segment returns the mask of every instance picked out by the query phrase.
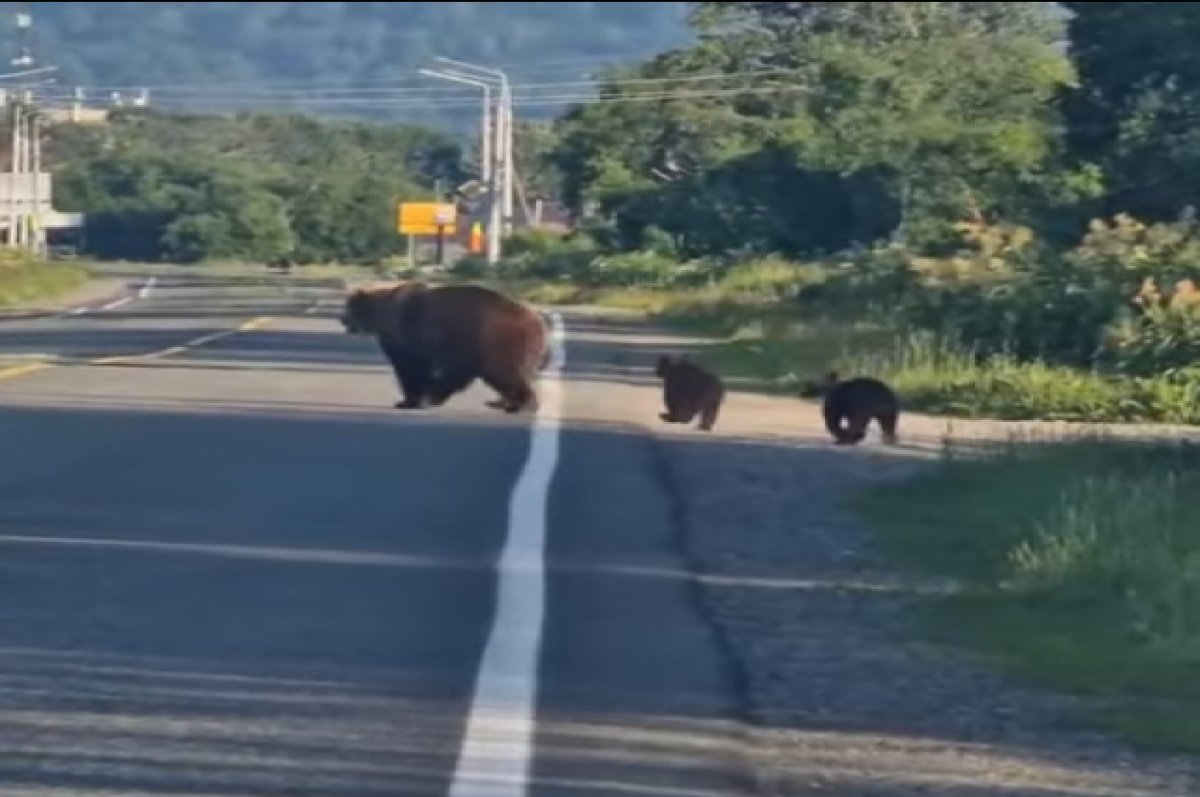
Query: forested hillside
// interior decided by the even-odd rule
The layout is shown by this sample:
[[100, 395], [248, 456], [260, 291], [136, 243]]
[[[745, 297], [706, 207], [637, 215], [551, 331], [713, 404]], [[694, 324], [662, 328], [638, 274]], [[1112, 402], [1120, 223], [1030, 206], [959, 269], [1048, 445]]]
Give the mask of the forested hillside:
[[502, 65], [532, 79], [562, 80], [564, 73], [585, 70], [615, 60], [637, 61], [685, 38], [684, 3], [496, 2], [399, 2], [107, 3], [34, 3], [37, 54], [47, 62], [60, 65], [62, 86], [121, 87], [149, 86], [162, 104], [182, 104], [179, 84], [204, 85], [226, 94], [251, 82], [307, 81], [311, 84], [391, 78], [414, 80], [415, 70], [435, 54]]

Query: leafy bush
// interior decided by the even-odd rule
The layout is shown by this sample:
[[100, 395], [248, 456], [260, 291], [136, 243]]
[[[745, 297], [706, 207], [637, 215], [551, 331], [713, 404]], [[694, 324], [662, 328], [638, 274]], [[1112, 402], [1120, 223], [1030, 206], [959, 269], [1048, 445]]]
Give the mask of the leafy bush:
[[676, 284], [679, 271], [685, 267], [671, 258], [651, 251], [600, 255], [589, 264], [586, 277], [593, 285], [609, 287], [629, 287], [670, 288]]
[[897, 245], [860, 250], [826, 263], [799, 264], [771, 256], [730, 265], [708, 262], [681, 264], [655, 252], [589, 256], [566, 267], [546, 254], [537, 262], [556, 279], [582, 286], [631, 291], [623, 302], [641, 303], [664, 320], [702, 327], [703, 331], [730, 338], [724, 366], [747, 376], [757, 367], [764, 383], [791, 390], [818, 368], [877, 375], [893, 383], [911, 407], [953, 415], [1105, 421], [1153, 420], [1200, 423], [1200, 293], [1189, 275], [1200, 271], [1200, 230], [1189, 220], [1149, 227], [1120, 216], [1111, 222], [1095, 222], [1076, 249], [1056, 252], [1036, 241], [1026, 228], [962, 224], [963, 248], [946, 258], [921, 257]]

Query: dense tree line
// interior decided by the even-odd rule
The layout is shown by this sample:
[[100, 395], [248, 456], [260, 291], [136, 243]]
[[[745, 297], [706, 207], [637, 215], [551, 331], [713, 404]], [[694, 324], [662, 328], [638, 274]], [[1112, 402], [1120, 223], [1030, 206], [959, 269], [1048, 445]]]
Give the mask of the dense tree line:
[[551, 160], [560, 174], [565, 198], [578, 213], [595, 206], [627, 246], [636, 247], [651, 233], [666, 233], [685, 257], [744, 249], [803, 255], [889, 238], [927, 247], [958, 240], [956, 224], [994, 220], [1024, 224], [1058, 241], [1077, 239], [1088, 219], [1125, 212], [1147, 221], [1171, 220], [1192, 203], [1200, 161], [1200, 61], [1191, 45], [1200, 29], [1200, 12], [1187, 3], [1062, 3], [1066, 16], [1035, 2], [755, 3], [689, 3], [700, 44], [670, 51], [620, 75], [601, 91], [607, 102], [575, 106], [558, 122]]
[[130, 110], [114, 114], [106, 126], [55, 126], [47, 153], [56, 170], [55, 201], [60, 210], [86, 212], [85, 248], [92, 256], [128, 260], [192, 262], [207, 259], [241, 258], [260, 261], [289, 255], [303, 262], [379, 260], [403, 248], [395, 227], [395, 205], [398, 200], [430, 200], [439, 184], [446, 190], [465, 179], [461, 147], [446, 135], [420, 128], [279, 115], [194, 116]]
[[[762, 252], [804, 257], [892, 239], [931, 253], [955, 248], [963, 222], [1018, 224], [1064, 246], [1080, 237], [1088, 220], [1127, 211], [1146, 221], [1173, 220], [1189, 203], [1200, 151], [1191, 123], [1200, 108], [1200, 66], [1188, 47], [1200, 17], [1188, 4], [1142, 3], [1064, 4], [1070, 15], [1050, 13], [1047, 3], [697, 3], [687, 4], [696, 42], [610, 73], [597, 102], [572, 107], [553, 124], [526, 123], [518, 140], [518, 163], [531, 189], [556, 191], [611, 249], [665, 248], [679, 258]], [[55, 131], [59, 205], [90, 212], [89, 245], [100, 256], [182, 259], [295, 251], [306, 259], [375, 257], [399, 247], [390, 208], [401, 195], [428, 196], [435, 181], [473, 177], [473, 158], [444, 135], [417, 128], [261, 114], [221, 117], [128, 111], [103, 128], [65, 127]], [[427, 4], [308, 4], [312, 9], [360, 5], [365, 16]], [[180, 15], [223, 4], [193, 4]]]
[[[1047, 208], [1075, 204], [1097, 189], [1092, 162], [1070, 164], [1057, 100], [1072, 81], [1072, 64], [1057, 45], [1063, 33], [1061, 21], [1040, 3], [692, 3], [692, 22], [703, 43], [660, 55], [611, 83], [603, 92], [610, 101], [573, 108], [558, 125], [561, 142], [551, 158], [563, 175], [565, 197], [578, 211], [592, 201], [611, 217], [633, 246], [650, 226], [668, 232], [685, 254], [704, 254], [744, 247], [794, 254], [831, 250], [892, 235], [936, 243], [956, 222], [976, 218], [1045, 221]], [[668, 85], [682, 98], [643, 102], [637, 96], [661, 94]]]
[[[600, 101], [572, 108], [557, 123], [545, 159], [554, 166], [564, 199], [588, 228], [561, 261], [587, 279], [704, 285], [736, 271], [740, 286], [780, 296], [808, 279], [793, 298], [802, 303], [826, 297], [825, 309], [873, 306], [876, 318], [896, 319], [982, 358], [1006, 357], [1102, 371], [1123, 380], [1116, 413], [1158, 403], [1161, 417], [1187, 417], [1200, 380], [1200, 225], [1195, 216], [1200, 170], [1200, 60], [1193, 44], [1200, 35], [1200, 11], [1191, 3], [1063, 3], [1065, 15], [1033, 2], [817, 2], [809, 3], [699, 2], [689, 4], [699, 44], [669, 51], [608, 80]], [[780, 285], [755, 284], [743, 267], [749, 258], [780, 257], [792, 267], [758, 270]]]

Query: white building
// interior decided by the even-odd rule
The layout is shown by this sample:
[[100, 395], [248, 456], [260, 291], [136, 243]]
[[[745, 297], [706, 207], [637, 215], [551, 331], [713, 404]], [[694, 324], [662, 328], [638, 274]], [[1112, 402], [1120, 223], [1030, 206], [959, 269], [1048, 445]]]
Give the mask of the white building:
[[53, 208], [53, 182], [51, 173], [43, 172], [37, 175], [25, 173], [0, 172], [0, 228], [6, 238], [13, 223], [14, 216], [29, 218], [34, 230], [39, 227], [44, 230], [81, 228], [84, 223], [84, 215], [79, 213], [62, 213]]

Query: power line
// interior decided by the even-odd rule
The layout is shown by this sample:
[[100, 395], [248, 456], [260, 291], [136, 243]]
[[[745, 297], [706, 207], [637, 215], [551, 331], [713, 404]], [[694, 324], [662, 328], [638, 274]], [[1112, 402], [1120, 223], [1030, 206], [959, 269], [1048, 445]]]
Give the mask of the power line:
[[[190, 83], [115, 85], [99, 84], [86, 87], [91, 91], [102, 92], [148, 90], [152, 91], [171, 90], [227, 90], [233, 88], [256, 88], [268, 90], [290, 86], [301, 86], [311, 89], [327, 88], [334, 89], [351, 85], [377, 85], [383, 83], [401, 83], [416, 84], [422, 82], [415, 78], [413, 69], [383, 71], [351, 80], [315, 80], [307, 78], [290, 78], [223, 81], [216, 83], [210, 81]], [[642, 61], [655, 55], [658, 51], [625, 51], [611, 54], [559, 59], [546, 59], [535, 61], [502, 63], [497, 66], [510, 75], [538, 73], [561, 75], [565, 67], [571, 66], [586, 71], [625, 66], [636, 66]]]
[[[264, 97], [273, 98], [293, 96], [304, 98], [326, 95], [332, 96], [357, 94], [378, 96], [411, 97], [434, 97], [466, 93], [461, 88], [424, 86], [411, 88], [404, 87], [409, 81], [394, 81], [388, 86], [351, 84], [328, 87], [309, 87], [289, 89], [249, 88], [235, 91], [222, 84], [208, 84], [202, 87], [182, 85], [167, 85], [156, 88], [147, 86], [103, 87], [81, 86], [88, 93], [116, 91], [151, 91], [156, 98], [177, 96], [189, 99], [203, 99], [214, 96], [222, 98], [237, 97], [255, 101]], [[714, 81], [788, 76], [802, 74], [803, 70], [770, 69], [739, 72], [712, 73], [656, 78], [632, 78], [605, 80], [563, 81], [524, 83], [513, 83], [513, 90], [531, 92], [550, 90], [645, 86], [683, 85]]]
[[10, 139], [10, 157], [4, 185], [7, 244], [39, 251], [44, 248], [43, 219], [43, 193], [48, 200], [49, 192], [44, 190], [41, 150], [42, 113], [38, 105], [38, 90], [48, 82], [45, 76], [56, 68], [40, 64], [35, 54], [35, 37], [31, 2], [16, 3], [11, 19], [15, 32], [13, 37], [18, 53], [9, 62], [16, 72], [7, 76], [14, 81], [5, 85], [3, 97]]
[[[707, 90], [651, 91], [598, 97], [593, 94], [573, 93], [526, 97], [514, 96], [513, 105], [519, 107], [556, 106], [575, 103], [598, 104], [612, 104], [712, 99], [726, 97], [800, 93], [806, 89], [802, 86], [773, 86]], [[206, 102], [216, 105], [243, 103], [247, 109], [273, 105], [287, 107], [345, 109], [358, 108], [431, 110], [477, 108], [480, 101], [465, 97], [448, 99], [384, 98], [261, 97], [257, 98], [233, 97], [209, 97]], [[170, 99], [165, 102], [155, 102], [156, 106], [174, 106]]]
[[[244, 91], [212, 90], [203, 94], [160, 92], [143, 92], [134, 105], [153, 104], [158, 107], [179, 111], [233, 111], [256, 108], [307, 111], [452, 111], [475, 107], [478, 102], [474, 94], [461, 88], [425, 86], [417, 88], [343, 86], [337, 89], [292, 89]], [[512, 84], [512, 104], [526, 109], [547, 108], [589, 102], [610, 103], [648, 102], [794, 92], [802, 88], [794, 83], [733, 87], [719, 85], [749, 80], [761, 82], [800, 74], [801, 70], [770, 69], [727, 73], [706, 73], [673, 77], [616, 79], [602, 82], [562, 81]], [[53, 103], [69, 103], [78, 107], [84, 96], [95, 96], [95, 89], [79, 88], [69, 94], [61, 89], [48, 91], [44, 100]], [[120, 100], [120, 92], [111, 92], [110, 97]]]

